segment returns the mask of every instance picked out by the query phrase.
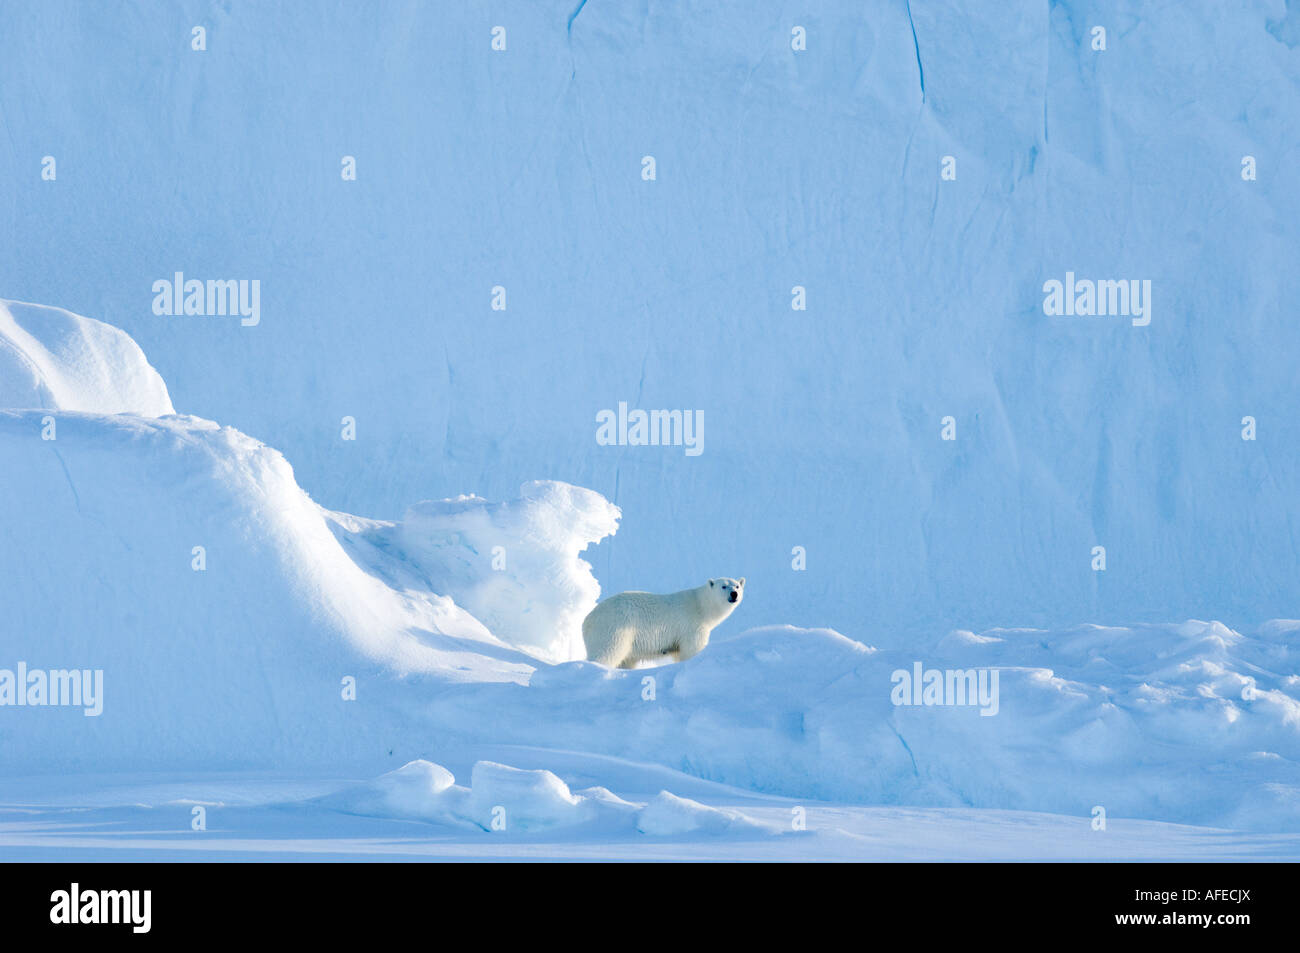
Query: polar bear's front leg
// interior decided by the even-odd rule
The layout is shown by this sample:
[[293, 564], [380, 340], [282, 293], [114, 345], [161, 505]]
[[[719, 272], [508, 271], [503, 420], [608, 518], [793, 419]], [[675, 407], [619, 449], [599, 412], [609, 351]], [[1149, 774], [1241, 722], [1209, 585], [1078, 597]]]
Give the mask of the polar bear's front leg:
[[708, 633], [704, 633], [693, 638], [682, 640], [675, 648], [674, 656], [676, 661], [685, 661], [700, 653], [708, 644]]

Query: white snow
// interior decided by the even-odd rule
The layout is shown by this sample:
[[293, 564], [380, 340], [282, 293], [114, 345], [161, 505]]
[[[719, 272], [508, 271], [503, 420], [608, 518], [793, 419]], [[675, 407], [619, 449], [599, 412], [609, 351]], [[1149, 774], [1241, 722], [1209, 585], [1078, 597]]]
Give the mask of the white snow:
[[[271, 779], [197, 774], [165, 781], [145, 775], [79, 776], [73, 788], [65, 778], [0, 778], [0, 854], [7, 860], [424, 860], [428, 859], [583, 860], [882, 860], [1293, 861], [1300, 857], [1300, 834], [1254, 834], [1112, 817], [1104, 830], [1094, 829], [1088, 818], [1003, 810], [872, 806], [785, 799], [740, 791], [648, 765], [606, 762], [557, 752], [514, 749], [498, 756], [565, 763], [564, 773], [574, 778], [603, 773], [631, 802], [596, 787], [574, 792], [611, 807], [601, 819], [568, 826], [490, 830], [471, 820], [425, 814], [428, 798], [418, 789], [412, 792], [414, 809], [383, 802], [344, 799], [375, 782], [344, 784], [332, 778]], [[637, 829], [639, 819], [665, 786], [686, 799], [747, 819], [738, 828], [711, 833], [647, 834]], [[193, 830], [194, 807], [206, 811], [206, 830]], [[802, 814], [804, 830], [796, 829], [793, 819]]]
[[[0, 468], [6, 475], [0, 521], [20, 544], [0, 547], [0, 576], [6, 579], [3, 664], [104, 670], [106, 712], [82, 729], [72, 728], [62, 711], [14, 708], [0, 724], [0, 762], [8, 772], [23, 764], [53, 769], [127, 767], [146, 759], [160, 766], [318, 762], [339, 746], [358, 751], [387, 745], [374, 734], [402, 703], [376, 689], [374, 677], [408, 678], [413, 692], [423, 679], [524, 679], [530, 670], [526, 657], [508, 649], [450, 600], [437, 594], [396, 592], [350, 560], [329, 530], [321, 511], [296, 485], [282, 455], [235, 431], [192, 417], [151, 418], [58, 413], [56, 440], [41, 440], [43, 412], [0, 411]], [[344, 677], [356, 677], [360, 702], [351, 710], [338, 703]]]
[[119, 328], [57, 308], [0, 299], [0, 408], [39, 409], [94, 412], [104, 414], [130, 413], [153, 417], [175, 414], [165, 384], [133, 339]]
[[486, 831], [530, 831], [579, 827], [590, 833], [628, 832], [633, 829], [644, 834], [667, 836], [686, 834], [761, 833], [769, 830], [736, 811], [718, 809], [662, 791], [646, 804], [625, 800], [604, 787], [595, 786], [576, 793], [554, 773], [545, 769], [522, 769], [490, 761], [477, 761], [473, 766], [469, 788], [454, 784], [454, 776], [444, 767], [422, 759], [411, 762], [372, 781], [353, 785], [318, 799], [320, 804], [351, 814], [382, 818], [411, 819], [453, 826], [473, 826]]
[[401, 564], [389, 571], [413, 573], [422, 587], [451, 597], [504, 641], [556, 662], [585, 657], [580, 624], [596, 603], [601, 589], [579, 552], [617, 531], [618, 509], [595, 492], [554, 481], [532, 481], [522, 486], [517, 500], [494, 503], [472, 496], [414, 504], [399, 524], [368, 523], [343, 538], [355, 548], [368, 543], [379, 561]]
[[410, 762], [367, 783], [356, 784], [320, 799], [322, 803], [334, 809], [354, 814], [396, 818], [410, 818], [455, 823], [465, 812], [465, 789], [456, 786], [454, 776], [443, 766], [421, 759]]
[[767, 829], [738, 812], [719, 809], [663, 791], [639, 812], [636, 829], [644, 834], [662, 836], [674, 836], [691, 833], [716, 834], [757, 834]]

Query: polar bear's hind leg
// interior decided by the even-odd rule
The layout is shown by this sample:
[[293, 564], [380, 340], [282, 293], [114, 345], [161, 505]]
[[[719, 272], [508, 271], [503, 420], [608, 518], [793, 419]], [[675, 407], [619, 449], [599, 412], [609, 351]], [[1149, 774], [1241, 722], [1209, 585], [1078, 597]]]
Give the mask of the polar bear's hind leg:
[[624, 627], [616, 630], [607, 641], [590, 660], [611, 667], [630, 668], [634, 666], [637, 660], [632, 656], [632, 650], [635, 637], [635, 629], [631, 627]]

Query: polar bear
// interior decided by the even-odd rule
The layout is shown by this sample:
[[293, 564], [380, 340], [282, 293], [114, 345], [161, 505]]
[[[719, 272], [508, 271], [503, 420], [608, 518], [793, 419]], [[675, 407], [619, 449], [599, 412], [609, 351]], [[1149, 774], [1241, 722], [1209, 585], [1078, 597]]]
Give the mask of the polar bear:
[[604, 600], [583, 621], [583, 636], [589, 659], [611, 667], [634, 668], [638, 662], [667, 654], [675, 661], [690, 659], [707, 645], [711, 631], [732, 613], [743, 598], [744, 578], [720, 577], [696, 588], [664, 595], [638, 591], [623, 592]]

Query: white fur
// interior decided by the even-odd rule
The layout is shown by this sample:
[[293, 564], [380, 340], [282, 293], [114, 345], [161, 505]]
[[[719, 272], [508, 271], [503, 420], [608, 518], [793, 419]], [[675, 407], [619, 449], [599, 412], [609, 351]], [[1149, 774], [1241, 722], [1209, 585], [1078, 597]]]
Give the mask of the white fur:
[[[583, 636], [589, 659], [611, 667], [632, 668], [641, 661], [669, 654], [676, 662], [694, 657], [707, 645], [711, 631], [732, 613], [743, 597], [744, 579], [716, 578], [699, 587], [665, 595], [636, 591], [624, 592], [606, 599], [588, 614], [583, 623]], [[731, 592], [736, 592], [736, 602], [730, 602]]]

